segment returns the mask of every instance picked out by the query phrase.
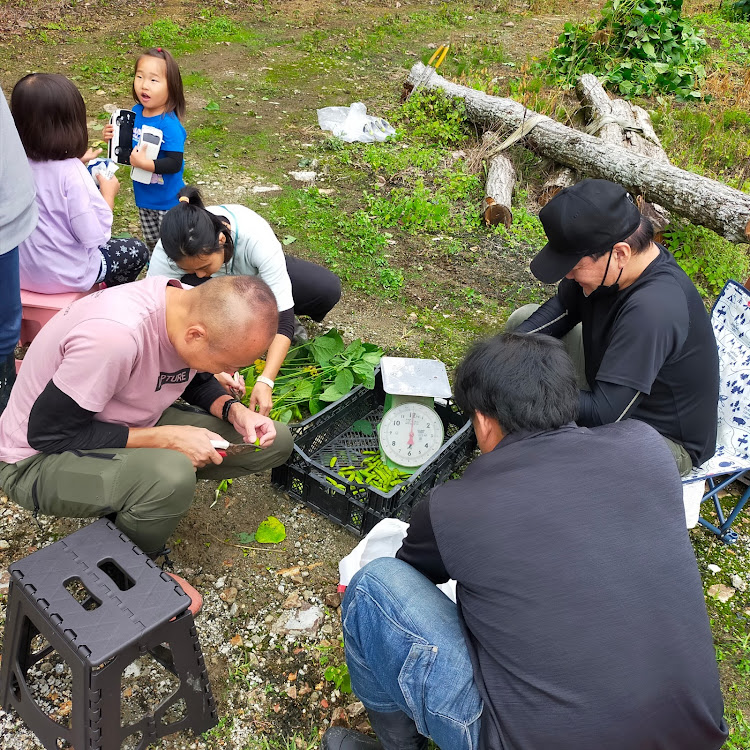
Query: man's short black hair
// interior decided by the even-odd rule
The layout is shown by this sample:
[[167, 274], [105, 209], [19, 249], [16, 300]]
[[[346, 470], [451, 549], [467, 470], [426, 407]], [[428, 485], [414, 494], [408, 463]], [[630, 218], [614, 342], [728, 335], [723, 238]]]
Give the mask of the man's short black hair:
[[463, 411], [472, 415], [478, 412], [497, 421], [505, 434], [519, 432], [552, 430], [577, 419], [579, 393], [573, 364], [560, 341], [542, 334], [503, 333], [492, 338], [478, 342], [471, 349], [457, 369], [454, 387], [454, 400]]
[[[655, 234], [653, 225], [649, 218], [642, 215], [639, 225], [633, 233], [622, 241], [629, 245], [633, 255], [637, 255], [643, 252], [650, 247], [654, 239]], [[611, 252], [611, 248], [590, 255], [595, 260]]]

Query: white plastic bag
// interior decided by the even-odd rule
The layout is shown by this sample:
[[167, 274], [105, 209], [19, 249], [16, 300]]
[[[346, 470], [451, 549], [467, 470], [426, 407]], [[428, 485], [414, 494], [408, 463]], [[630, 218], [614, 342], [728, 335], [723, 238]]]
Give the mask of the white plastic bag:
[[[339, 590], [343, 591], [349, 584], [354, 574], [372, 560], [383, 557], [394, 557], [400, 547], [408, 529], [408, 524], [397, 519], [388, 518], [381, 521], [363, 538], [353, 551], [339, 562], [339, 573], [340, 577]], [[439, 589], [454, 602], [456, 601], [456, 582], [452, 580], [438, 586]]]
[[317, 110], [319, 124], [322, 130], [329, 130], [335, 136], [346, 142], [378, 142], [383, 141], [389, 136], [395, 134], [395, 129], [384, 119], [366, 114], [366, 106], [360, 102], [355, 102], [349, 107], [338, 106], [322, 108]]

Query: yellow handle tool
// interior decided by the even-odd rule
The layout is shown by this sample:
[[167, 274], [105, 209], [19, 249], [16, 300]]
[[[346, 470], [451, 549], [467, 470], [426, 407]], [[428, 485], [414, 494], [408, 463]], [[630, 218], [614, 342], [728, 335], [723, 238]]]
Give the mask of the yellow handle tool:
[[444, 60], [450, 48], [449, 44], [439, 46], [429, 60], [427, 64], [434, 67], [434, 70], [437, 70]]

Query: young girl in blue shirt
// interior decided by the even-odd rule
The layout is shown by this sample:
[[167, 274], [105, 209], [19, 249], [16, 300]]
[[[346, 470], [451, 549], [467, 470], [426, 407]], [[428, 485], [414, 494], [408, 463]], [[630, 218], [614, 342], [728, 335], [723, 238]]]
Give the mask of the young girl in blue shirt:
[[[170, 53], [161, 47], [146, 50], [136, 60], [134, 74], [133, 89], [135, 120], [133, 132], [133, 150], [129, 161], [132, 166], [153, 173], [149, 184], [133, 181], [135, 202], [139, 212], [144, 241], [151, 252], [158, 240], [162, 217], [167, 211], [178, 204], [178, 192], [183, 186], [183, 156], [186, 132], [180, 120], [185, 115], [185, 103], [182, 81], [178, 65]], [[149, 159], [138, 145], [144, 124], [163, 132], [163, 141], [156, 159]], [[106, 141], [113, 137], [113, 127], [107, 124], [102, 134]]]

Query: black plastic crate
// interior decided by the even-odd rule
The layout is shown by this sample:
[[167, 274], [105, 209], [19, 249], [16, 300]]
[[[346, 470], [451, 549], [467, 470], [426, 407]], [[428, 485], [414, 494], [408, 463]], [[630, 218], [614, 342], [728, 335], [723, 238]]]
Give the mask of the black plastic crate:
[[[434, 487], [444, 482], [470, 458], [476, 446], [475, 436], [468, 416], [462, 413], [451, 403], [436, 403], [435, 408], [445, 427], [445, 441], [440, 451], [403, 483], [385, 493], [375, 488], [348, 481], [336, 471], [335, 466], [360, 465], [363, 451], [378, 450], [377, 431], [370, 436], [351, 429], [356, 421], [366, 419], [375, 427], [382, 417], [385, 397], [379, 370], [373, 391], [359, 386], [343, 398], [303, 422], [290, 426], [295, 442], [293, 453], [285, 464], [272, 470], [271, 481], [290, 495], [361, 537], [383, 518], [394, 517], [408, 522], [413, 507]], [[330, 468], [330, 462], [334, 455], [337, 459], [334, 468]], [[329, 478], [345, 489], [340, 489], [329, 482]]]

